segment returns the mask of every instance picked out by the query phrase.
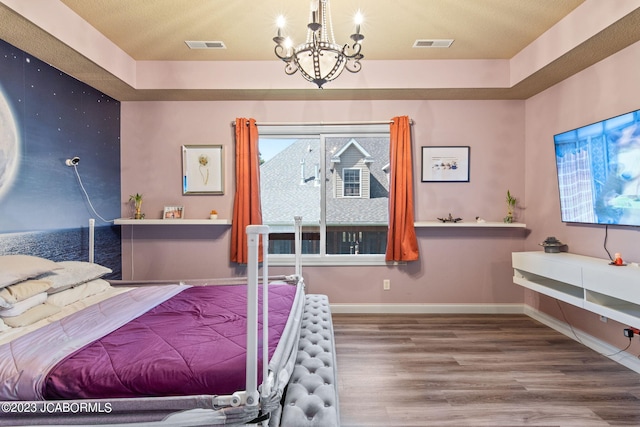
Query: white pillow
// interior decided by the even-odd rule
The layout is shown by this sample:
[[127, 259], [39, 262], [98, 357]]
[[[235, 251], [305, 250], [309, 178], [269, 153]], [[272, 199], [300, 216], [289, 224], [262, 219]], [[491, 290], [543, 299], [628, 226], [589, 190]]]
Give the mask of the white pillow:
[[90, 281], [66, 290], [49, 295], [45, 303], [63, 307], [90, 296], [103, 292], [111, 286], [107, 281], [100, 279], [95, 279], [97, 280]]
[[0, 332], [2, 332], [11, 329], [8, 325], [5, 324], [2, 318], [0, 318]]
[[80, 284], [96, 279], [100, 278], [106, 274], [111, 273], [112, 270], [98, 264], [81, 261], [63, 261], [56, 264], [63, 269], [50, 272], [37, 278], [51, 282], [51, 287], [46, 291], [50, 294], [56, 293]]
[[60, 268], [58, 263], [39, 257], [28, 255], [5, 255], [0, 257], [0, 288], [2, 288], [51, 271]]
[[3, 319], [6, 325], [15, 328], [27, 326], [37, 322], [45, 318], [53, 315], [61, 311], [60, 307], [51, 305], [44, 303], [46, 304], [40, 304], [26, 311], [20, 315]]
[[8, 286], [4, 289], [0, 289], [0, 308], [12, 308], [15, 303], [26, 299], [39, 293], [44, 292], [51, 286], [48, 281], [31, 279]]
[[45, 302], [48, 296], [46, 292], [41, 292], [43, 293], [38, 294], [19, 302], [15, 303], [12, 308], [8, 309], [4, 309], [0, 310], [0, 317], [6, 318], [9, 317], [17, 316], [32, 308]]

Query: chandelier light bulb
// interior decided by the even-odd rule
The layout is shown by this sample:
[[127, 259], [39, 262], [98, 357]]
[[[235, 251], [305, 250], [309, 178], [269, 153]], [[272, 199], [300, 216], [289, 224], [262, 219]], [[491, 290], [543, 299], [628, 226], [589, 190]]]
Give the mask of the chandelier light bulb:
[[277, 36], [273, 38], [273, 40], [277, 45], [281, 45], [284, 41], [284, 39], [282, 36], [282, 30], [284, 27], [286, 23], [285, 17], [281, 15], [277, 18], [276, 22], [277, 28]]
[[355, 15], [354, 20], [357, 30], [356, 32], [360, 33], [360, 25], [363, 23], [364, 19], [363, 15], [360, 10], [358, 10]]

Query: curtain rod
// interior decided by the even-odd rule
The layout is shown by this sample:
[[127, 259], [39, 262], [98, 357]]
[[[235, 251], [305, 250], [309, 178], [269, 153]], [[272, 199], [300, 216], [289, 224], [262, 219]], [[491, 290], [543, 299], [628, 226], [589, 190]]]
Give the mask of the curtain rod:
[[[392, 124], [394, 120], [388, 120], [386, 121], [365, 121], [343, 122], [296, 122], [298, 123], [290, 122], [256, 122], [256, 126], [320, 126], [324, 125], [328, 126], [351, 125], [375, 125]], [[410, 119], [408, 124], [412, 125], [414, 121]], [[234, 120], [231, 124], [233, 126], [237, 125]]]

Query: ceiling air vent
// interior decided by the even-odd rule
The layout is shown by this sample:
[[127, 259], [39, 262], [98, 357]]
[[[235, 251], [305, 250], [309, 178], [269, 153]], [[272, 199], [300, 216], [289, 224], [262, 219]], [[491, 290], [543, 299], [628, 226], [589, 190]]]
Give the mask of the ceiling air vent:
[[190, 49], [226, 49], [224, 42], [220, 41], [184, 41]]
[[454, 40], [452, 39], [425, 39], [421, 40], [416, 40], [414, 43], [413, 48], [446, 48], [450, 47]]

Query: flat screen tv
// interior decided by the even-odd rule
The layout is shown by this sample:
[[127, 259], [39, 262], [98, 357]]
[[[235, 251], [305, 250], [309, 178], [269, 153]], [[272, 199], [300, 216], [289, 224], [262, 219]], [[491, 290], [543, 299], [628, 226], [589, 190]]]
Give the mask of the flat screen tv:
[[640, 226], [640, 109], [632, 112], [611, 118], [555, 135], [554, 139], [562, 221], [571, 223], [606, 224]]

